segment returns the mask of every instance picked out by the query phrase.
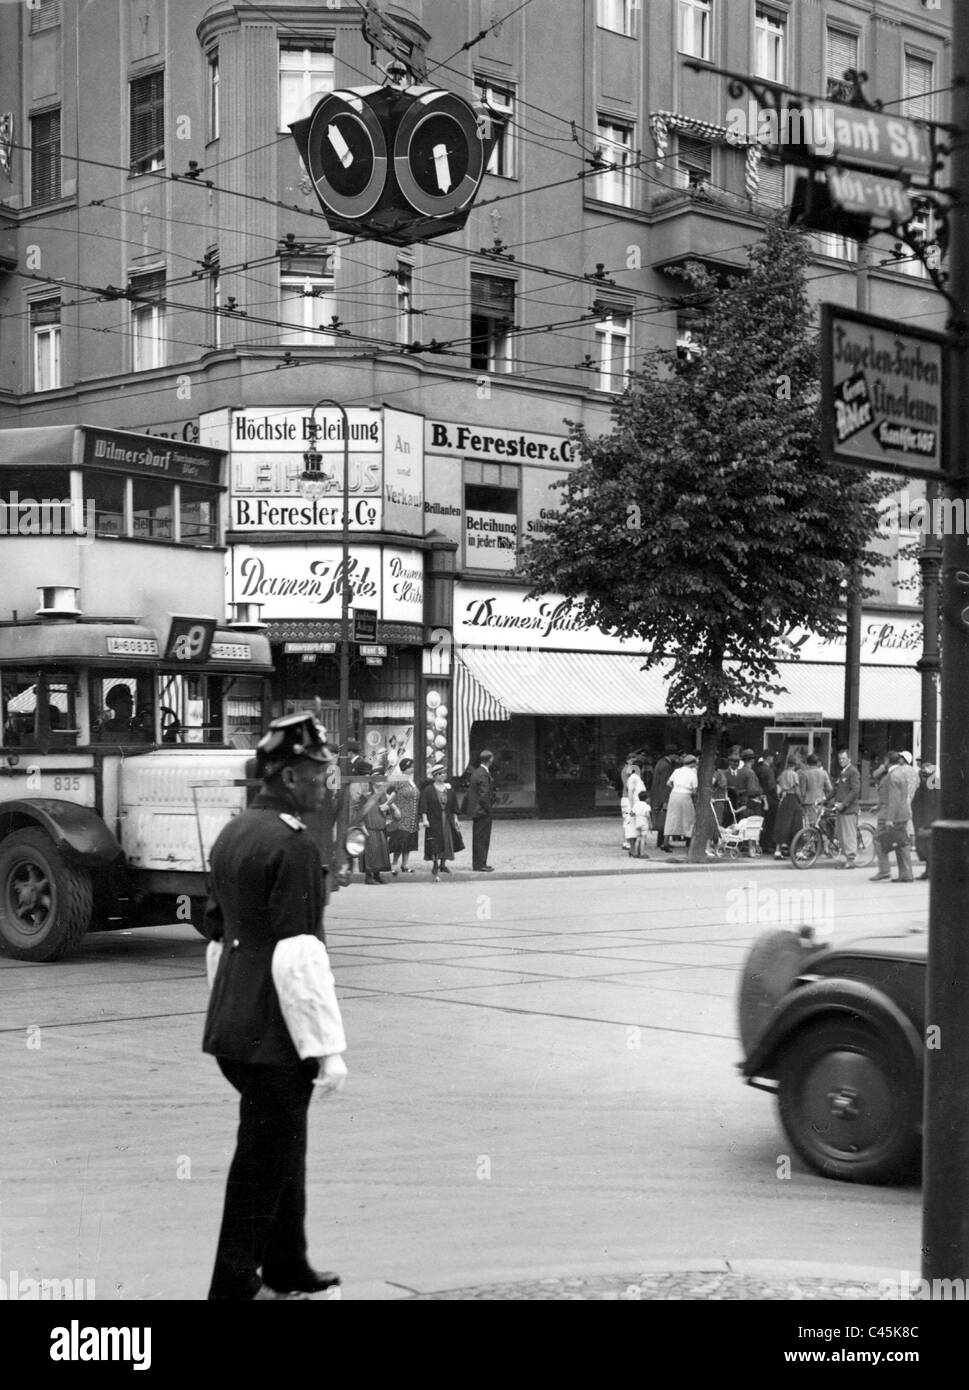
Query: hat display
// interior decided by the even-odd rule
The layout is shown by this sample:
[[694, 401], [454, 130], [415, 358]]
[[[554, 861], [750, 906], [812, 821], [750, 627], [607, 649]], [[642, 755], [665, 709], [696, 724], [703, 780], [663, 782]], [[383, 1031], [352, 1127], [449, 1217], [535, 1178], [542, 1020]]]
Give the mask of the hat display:
[[271, 776], [293, 761], [303, 757], [322, 763], [331, 762], [335, 756], [326, 743], [326, 732], [310, 712], [305, 711], [284, 716], [272, 721], [256, 748], [257, 773], [262, 779]]

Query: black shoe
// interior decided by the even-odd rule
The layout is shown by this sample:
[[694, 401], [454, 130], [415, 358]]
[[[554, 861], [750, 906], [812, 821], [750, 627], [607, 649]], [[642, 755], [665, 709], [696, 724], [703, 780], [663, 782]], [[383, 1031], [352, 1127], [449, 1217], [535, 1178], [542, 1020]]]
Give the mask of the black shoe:
[[450, 869], [443, 865], [442, 864], [440, 871], [443, 875], [444, 874], [450, 875], [451, 873]]
[[493, 866], [484, 865], [486, 866], [475, 866], [473, 871], [480, 872], [495, 872]]
[[306, 1275], [291, 1282], [286, 1280], [287, 1286], [283, 1289], [277, 1289], [272, 1285], [264, 1284], [264, 1288], [270, 1290], [278, 1296], [297, 1294], [314, 1294], [340, 1288], [341, 1282], [340, 1276], [334, 1273], [309, 1270]]

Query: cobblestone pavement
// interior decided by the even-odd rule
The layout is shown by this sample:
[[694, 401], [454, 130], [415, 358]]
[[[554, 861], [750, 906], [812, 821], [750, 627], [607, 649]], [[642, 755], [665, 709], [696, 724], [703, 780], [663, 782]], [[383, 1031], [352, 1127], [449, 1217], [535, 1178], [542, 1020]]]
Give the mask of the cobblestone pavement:
[[883, 1280], [897, 1279], [897, 1274], [878, 1277], [878, 1271], [833, 1273], [823, 1276], [783, 1268], [756, 1273], [733, 1270], [721, 1262], [718, 1267], [672, 1271], [635, 1271], [490, 1283], [409, 1295], [408, 1301], [785, 1301], [875, 1300], [886, 1297]]

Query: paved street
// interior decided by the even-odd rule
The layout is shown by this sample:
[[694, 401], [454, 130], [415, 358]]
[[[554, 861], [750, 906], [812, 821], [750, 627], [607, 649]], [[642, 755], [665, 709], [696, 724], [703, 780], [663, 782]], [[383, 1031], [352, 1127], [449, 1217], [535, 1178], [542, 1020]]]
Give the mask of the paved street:
[[[737, 1082], [734, 1004], [738, 967], [752, 938], [779, 919], [834, 916], [838, 937], [889, 921], [903, 929], [925, 919], [928, 886], [870, 885], [867, 873], [753, 871], [744, 865], [712, 870], [515, 880], [463, 873], [436, 886], [421, 876], [379, 890], [355, 886], [335, 899], [327, 926], [350, 1043], [348, 1087], [311, 1110], [309, 1224], [315, 1261], [343, 1273], [346, 1298], [859, 1297], [867, 1278], [919, 1267], [919, 1191], [855, 1187], [814, 1178], [795, 1162], [788, 1180], [775, 1175], [785, 1147], [770, 1098]], [[5, 1136], [0, 1192], [0, 1270], [5, 1276], [96, 1279], [97, 1298], [198, 1300], [205, 1296], [235, 1124], [234, 1095], [199, 1046], [206, 997], [202, 942], [189, 928], [177, 926], [87, 939], [76, 958], [45, 968], [0, 959], [0, 1090]]]

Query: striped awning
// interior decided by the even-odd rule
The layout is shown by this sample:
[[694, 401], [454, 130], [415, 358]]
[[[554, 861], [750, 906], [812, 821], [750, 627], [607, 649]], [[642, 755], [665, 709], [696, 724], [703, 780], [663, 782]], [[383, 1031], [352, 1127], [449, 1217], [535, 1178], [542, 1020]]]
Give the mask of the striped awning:
[[455, 775], [461, 775], [467, 767], [470, 757], [470, 736], [472, 725], [477, 721], [504, 721], [510, 718], [509, 710], [486, 688], [478, 681], [459, 657], [454, 663], [452, 705], [452, 767]]

